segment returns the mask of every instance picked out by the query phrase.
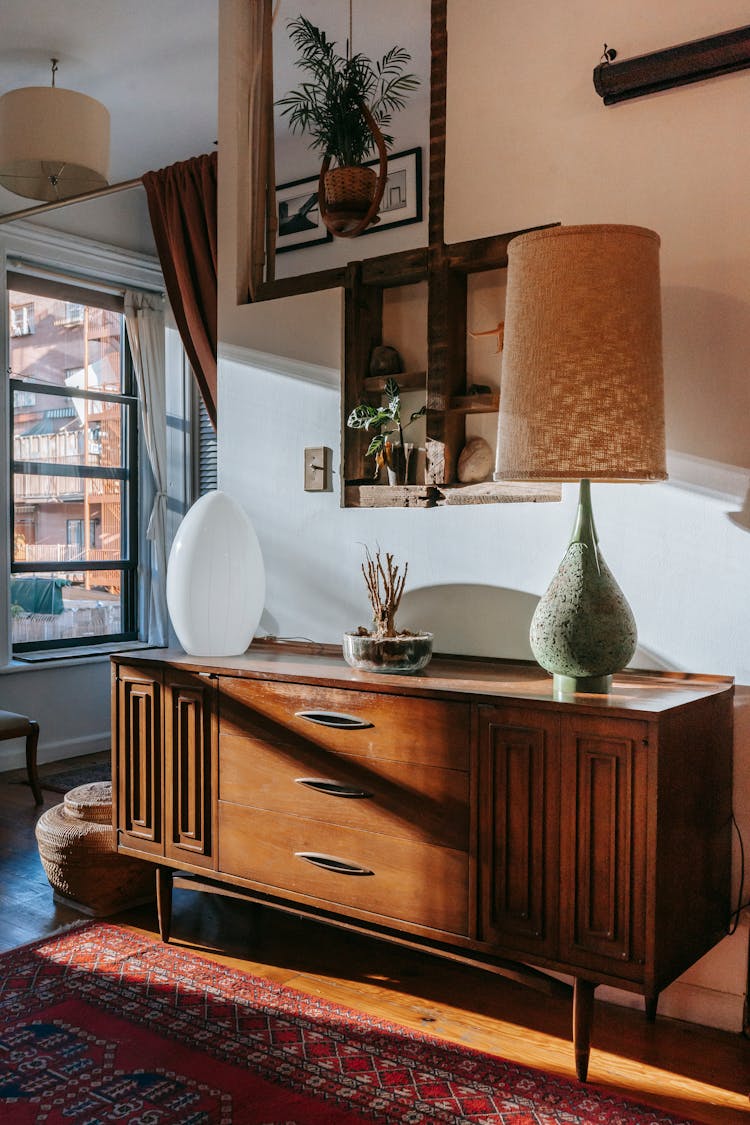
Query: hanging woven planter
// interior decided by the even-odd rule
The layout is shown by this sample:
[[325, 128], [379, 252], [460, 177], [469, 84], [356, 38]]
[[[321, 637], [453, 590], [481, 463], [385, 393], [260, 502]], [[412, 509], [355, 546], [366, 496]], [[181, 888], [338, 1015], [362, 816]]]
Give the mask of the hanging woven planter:
[[374, 197], [377, 184], [377, 175], [372, 168], [360, 166], [338, 167], [327, 170], [324, 178], [325, 206], [332, 211], [350, 210], [360, 212], [360, 217], [367, 213]]
[[318, 188], [318, 197], [321, 219], [328, 230], [336, 237], [352, 238], [358, 236], [370, 225], [378, 221], [378, 212], [386, 185], [388, 156], [384, 138], [366, 105], [360, 102], [360, 109], [375, 143], [379, 157], [378, 173], [368, 166], [350, 166], [330, 168], [331, 156], [326, 156], [321, 169]]
[[[362, 53], [351, 54], [352, 12], [349, 2], [349, 33], [345, 55], [340, 54], [326, 34], [302, 15], [288, 24], [290, 38], [298, 53], [297, 65], [307, 72], [309, 79], [276, 102], [287, 119], [292, 133], [306, 134], [312, 138], [310, 146], [324, 155], [319, 179], [318, 198], [321, 221], [334, 236], [352, 238], [362, 233], [375, 222], [385, 189], [388, 167], [387, 147], [393, 145], [393, 136], [381, 134], [379, 126], [389, 124], [394, 113], [403, 108], [409, 95], [419, 84], [419, 78], [405, 69], [412, 56], [403, 48], [395, 45], [375, 63]], [[365, 163], [374, 147], [378, 155], [377, 174]]]

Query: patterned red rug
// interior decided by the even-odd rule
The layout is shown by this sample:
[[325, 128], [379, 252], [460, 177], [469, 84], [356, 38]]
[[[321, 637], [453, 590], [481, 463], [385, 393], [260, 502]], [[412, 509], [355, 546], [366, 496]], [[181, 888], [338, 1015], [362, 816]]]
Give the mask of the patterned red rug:
[[674, 1125], [678, 1118], [625, 1101], [600, 1087], [582, 1085], [439, 1041], [222, 966], [107, 923], [87, 923], [47, 940], [6, 953], [0, 960], [0, 1120], [9, 1125], [105, 1125], [353, 1125], [370, 1122], [410, 1125], [580, 1125]]

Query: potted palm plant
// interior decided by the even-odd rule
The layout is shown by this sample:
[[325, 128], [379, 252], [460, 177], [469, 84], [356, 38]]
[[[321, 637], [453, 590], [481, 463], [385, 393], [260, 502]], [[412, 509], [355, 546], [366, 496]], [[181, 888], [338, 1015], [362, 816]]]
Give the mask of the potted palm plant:
[[389, 127], [394, 113], [404, 108], [409, 93], [419, 85], [419, 77], [405, 70], [412, 56], [404, 49], [396, 45], [374, 62], [361, 53], [343, 56], [336, 51], [336, 43], [301, 14], [288, 24], [290, 38], [298, 53], [294, 64], [306, 73], [307, 79], [277, 102], [293, 134], [307, 134], [311, 137], [309, 147], [321, 153], [328, 168], [324, 176], [325, 204], [333, 212], [356, 216], [366, 214], [373, 201], [377, 178], [373, 169], [361, 166], [378, 144], [378, 134], [387, 150], [393, 145], [393, 136], [380, 131]]

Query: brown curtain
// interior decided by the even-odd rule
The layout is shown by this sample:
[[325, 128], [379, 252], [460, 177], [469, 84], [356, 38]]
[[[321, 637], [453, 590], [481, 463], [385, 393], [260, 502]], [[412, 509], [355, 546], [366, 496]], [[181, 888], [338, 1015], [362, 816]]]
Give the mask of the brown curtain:
[[216, 427], [217, 369], [217, 153], [212, 153], [176, 163], [164, 169], [145, 173], [142, 179], [146, 192], [153, 231], [167, 291], [184, 346], [198, 383], [212, 424]]

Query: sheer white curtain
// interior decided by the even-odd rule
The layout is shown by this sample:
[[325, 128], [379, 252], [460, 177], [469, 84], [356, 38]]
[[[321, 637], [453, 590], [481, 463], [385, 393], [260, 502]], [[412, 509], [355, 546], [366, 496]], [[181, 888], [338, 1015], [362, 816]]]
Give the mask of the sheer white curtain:
[[164, 301], [161, 296], [128, 291], [125, 296], [125, 315], [128, 337], [141, 398], [144, 438], [155, 485], [155, 494], [146, 533], [151, 548], [149, 560], [143, 560], [150, 575], [149, 605], [147, 615], [149, 644], [166, 645], [168, 635], [168, 616], [166, 598], [167, 553], [166, 548], [167, 470]]

